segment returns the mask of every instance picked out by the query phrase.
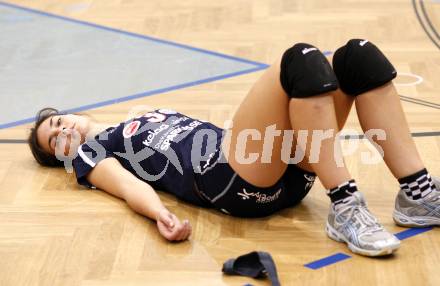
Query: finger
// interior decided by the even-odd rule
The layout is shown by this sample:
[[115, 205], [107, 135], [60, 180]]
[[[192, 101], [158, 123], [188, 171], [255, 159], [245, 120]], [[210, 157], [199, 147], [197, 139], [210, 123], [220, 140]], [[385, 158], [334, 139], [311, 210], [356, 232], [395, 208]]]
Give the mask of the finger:
[[178, 227], [182, 224], [181, 223], [177, 218], [176, 216], [172, 215], [172, 224], [171, 229]]
[[182, 234], [180, 238], [182, 240], [183, 240], [187, 239], [188, 235], [190, 228], [189, 230], [189, 225], [187, 221], [185, 221], [184, 224], [184, 228], [182, 232]]
[[188, 220], [185, 220], [184, 223], [186, 227], [185, 230], [185, 234], [183, 238], [184, 240], [187, 239], [191, 231], [191, 226]]
[[168, 239], [168, 238], [172, 232], [173, 231], [169, 229], [166, 224], [164, 224], [161, 220], [158, 225], [158, 227], [159, 231], [165, 235], [166, 235], [167, 239]]
[[168, 227], [169, 226], [171, 228], [173, 228], [175, 225], [175, 221], [174, 217], [175, 217], [172, 213], [168, 213], [167, 216], [166, 216], [169, 223]]
[[180, 241], [183, 239], [186, 231], [186, 226], [184, 225], [182, 225], [182, 227], [179, 232], [179, 234], [177, 240]]
[[168, 230], [171, 230], [173, 225], [173, 221], [166, 217], [165, 217], [161, 219], [161, 221], [165, 226]]
[[178, 241], [180, 237], [182, 229], [183, 229], [183, 226], [181, 225], [176, 225], [173, 229], [172, 234], [172, 238], [174, 241]]
[[190, 227], [188, 224], [187, 227], [186, 226], [184, 237], [183, 235], [182, 240], [187, 240], [189, 236], [190, 232]]
[[173, 220], [175, 223], [176, 224], [182, 225], [182, 223], [178, 217], [173, 214]]
[[173, 221], [172, 220], [169, 216], [169, 212], [165, 210], [161, 210], [158, 215], [158, 219], [157, 220], [163, 224], [168, 228], [172, 225]]
[[183, 224], [182, 223], [180, 230], [179, 228], [179, 233], [177, 237], [178, 242], [179, 241], [183, 240], [186, 232], [186, 226]]

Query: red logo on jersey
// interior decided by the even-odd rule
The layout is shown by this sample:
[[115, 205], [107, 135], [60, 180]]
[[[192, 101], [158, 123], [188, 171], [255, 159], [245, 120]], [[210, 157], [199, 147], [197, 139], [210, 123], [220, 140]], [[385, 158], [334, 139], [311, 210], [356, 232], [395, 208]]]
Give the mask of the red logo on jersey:
[[123, 134], [124, 138], [129, 138], [133, 135], [135, 134], [138, 129], [140, 125], [140, 121], [134, 121], [125, 126], [123, 130]]

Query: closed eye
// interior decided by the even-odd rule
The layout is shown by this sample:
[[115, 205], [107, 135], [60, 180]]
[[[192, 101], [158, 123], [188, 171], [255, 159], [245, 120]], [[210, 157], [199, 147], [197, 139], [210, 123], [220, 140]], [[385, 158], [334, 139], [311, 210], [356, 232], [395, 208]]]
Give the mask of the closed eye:
[[[50, 149], [55, 150], [57, 141], [57, 136], [51, 135], [49, 138], [49, 143], [48, 141], [49, 147]], [[58, 127], [61, 125], [61, 117], [60, 115], [56, 121], [55, 126]], [[50, 125], [52, 128], [52, 117], [50, 121]], [[53, 118], [55, 118], [54, 116]]]

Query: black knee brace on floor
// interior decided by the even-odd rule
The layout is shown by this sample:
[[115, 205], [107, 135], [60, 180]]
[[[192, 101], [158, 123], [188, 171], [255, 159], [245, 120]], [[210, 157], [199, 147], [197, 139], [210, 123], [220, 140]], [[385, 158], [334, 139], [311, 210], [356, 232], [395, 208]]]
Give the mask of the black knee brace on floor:
[[382, 52], [373, 44], [366, 40], [356, 39], [351, 39], [347, 44], [336, 51], [333, 57], [333, 68], [339, 82], [340, 88], [346, 93], [350, 95], [355, 96], [380, 86], [384, 85], [396, 77], [397, 73], [393, 66]]
[[329, 63], [323, 54], [315, 47], [311, 45], [303, 43], [298, 43], [284, 52], [281, 62], [280, 82], [283, 88], [290, 98], [301, 98], [308, 97], [335, 90], [338, 88], [338, 84], [337, 79]]

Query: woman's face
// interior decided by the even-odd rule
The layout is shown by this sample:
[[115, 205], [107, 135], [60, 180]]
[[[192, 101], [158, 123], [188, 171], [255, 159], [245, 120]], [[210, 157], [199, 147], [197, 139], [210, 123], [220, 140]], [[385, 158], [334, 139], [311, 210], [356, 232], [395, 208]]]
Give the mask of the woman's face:
[[55, 115], [48, 118], [42, 122], [37, 131], [37, 140], [39, 145], [47, 152], [54, 155], [70, 156], [78, 147], [81, 144], [85, 141], [86, 135], [89, 132], [91, 120], [86, 116], [70, 114], [64, 115]]

